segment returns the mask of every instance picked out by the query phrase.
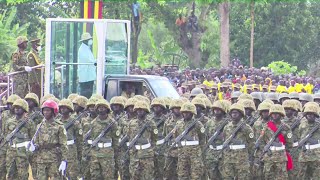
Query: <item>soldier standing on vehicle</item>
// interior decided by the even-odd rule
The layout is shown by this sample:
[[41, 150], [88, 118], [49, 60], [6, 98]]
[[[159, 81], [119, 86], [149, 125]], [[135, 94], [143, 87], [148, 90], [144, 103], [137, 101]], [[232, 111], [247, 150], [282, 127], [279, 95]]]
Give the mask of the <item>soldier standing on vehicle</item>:
[[[98, 114], [96, 118], [92, 123], [92, 127], [91, 140], [88, 140], [88, 144], [92, 144], [92, 148], [89, 152], [89, 155], [91, 158], [89, 166], [90, 170], [91, 179], [97, 180], [100, 179], [116, 179], [115, 174], [115, 155], [114, 151], [118, 149], [120, 132], [117, 124], [113, 118], [111, 118], [110, 113], [111, 109], [109, 103], [105, 99], [101, 99], [96, 102], [95, 108]], [[97, 142], [96, 145], [92, 143]], [[105, 128], [110, 127], [107, 129]]]
[[137, 116], [129, 122], [128, 129], [129, 142], [131, 142], [138, 132], [146, 125], [146, 129], [141, 133], [140, 137], [137, 142], [134, 146], [130, 151], [130, 175], [131, 173], [130, 180], [147, 180], [154, 179], [154, 168], [155, 170], [154, 161], [154, 148], [156, 143], [158, 132], [156, 125], [153, 120], [148, 117], [148, 113], [150, 113], [149, 103], [148, 105], [145, 101], [137, 101], [134, 106], [134, 110]]
[[46, 100], [42, 105], [42, 112], [44, 119], [37, 127], [38, 134], [35, 134], [35, 141], [30, 143], [29, 151], [34, 152], [36, 157], [37, 157], [36, 166], [37, 173], [32, 176], [36, 180], [49, 179], [58, 179], [65, 175], [67, 168], [67, 155], [68, 151], [67, 144], [67, 134], [61, 122], [55, 119], [58, 113], [58, 104], [52, 100]]
[[197, 113], [196, 106], [192, 103], [188, 102], [183, 104], [180, 111], [183, 117], [183, 121], [176, 124], [176, 130], [174, 134], [175, 138], [182, 134], [182, 132], [188, 128], [194, 122], [193, 128], [190, 128], [188, 133], [182, 138], [180, 142], [177, 142], [178, 148], [178, 160], [177, 169], [178, 179], [203, 179], [204, 167], [201, 147], [205, 144], [205, 129], [202, 123], [195, 118], [195, 116]]
[[287, 170], [292, 170], [293, 166], [292, 158], [288, 152], [292, 145], [292, 133], [290, 127], [281, 121], [285, 116], [285, 110], [280, 104], [276, 104], [271, 107], [269, 112], [270, 120], [264, 128], [261, 134], [262, 138], [261, 139], [261, 147], [262, 151], [264, 149], [266, 144], [270, 143], [270, 139], [273, 137], [275, 132], [282, 126], [282, 129], [279, 135], [275, 138], [270, 147], [268, 151], [262, 158], [264, 165], [264, 180], [283, 179], [288, 179], [288, 174]]
[[[28, 170], [29, 166], [29, 154], [26, 149], [27, 145], [30, 141], [35, 131], [35, 125], [32, 120], [25, 123], [13, 137], [8, 145], [6, 154], [7, 176], [8, 179], [16, 179], [27, 180], [29, 176]], [[6, 122], [5, 129], [6, 135], [7, 135], [14, 131], [22, 121], [26, 121], [27, 116], [25, 114], [29, 112], [28, 104], [25, 100], [21, 99], [17, 99], [13, 104], [12, 108], [13, 106], [15, 113], [15, 117], [10, 119]]]
[[[223, 179], [250, 179], [250, 164], [253, 160], [252, 156], [253, 152], [254, 140], [254, 135], [253, 131], [249, 125], [245, 124], [236, 132], [236, 135], [231, 139], [230, 144], [229, 143], [226, 151], [225, 149], [223, 156], [222, 175]], [[236, 103], [230, 106], [230, 121], [224, 128], [223, 132], [224, 142], [233, 136], [232, 135], [237, 127], [245, 121], [243, 118], [245, 117], [245, 110], [242, 104]]]
[[[308, 121], [304, 125], [299, 127], [300, 141], [305, 138], [309, 135], [309, 137], [306, 143], [305, 144], [301, 144], [302, 151], [300, 151], [299, 159], [300, 167], [299, 173], [297, 177], [301, 178], [302, 179], [318, 179], [320, 176], [319, 156], [320, 154], [319, 150], [320, 146], [319, 142], [320, 138], [320, 128], [316, 128], [319, 127], [319, 122], [315, 119], [319, 118], [319, 107], [315, 105], [311, 104], [306, 104], [304, 109], [304, 113], [307, 120]], [[310, 134], [312, 130], [316, 130], [311, 134]]]
[[[28, 66], [32, 67], [35, 66], [39, 65], [42, 63], [40, 57], [39, 58], [39, 53], [41, 50], [40, 39], [38, 38], [34, 38], [36, 39], [30, 40], [32, 49], [31, 50], [28, 54], [27, 59], [28, 57]], [[42, 89], [41, 80], [41, 68], [37, 68], [39, 69], [32, 69], [34, 70], [27, 75], [29, 75], [28, 82], [30, 86], [30, 91], [34, 93], [39, 97], [41, 97], [41, 87]]]
[[79, 156], [81, 156], [82, 148], [83, 133], [81, 125], [79, 121], [75, 121], [71, 127], [69, 124], [75, 117], [71, 118], [71, 113], [75, 110], [71, 101], [67, 99], [62, 99], [59, 103], [59, 112], [60, 110], [61, 117], [55, 120], [62, 122], [64, 125], [65, 129], [67, 133], [67, 140], [68, 152], [67, 156], [68, 162], [68, 166], [66, 175], [69, 179], [73, 180], [77, 180], [80, 176], [79, 175], [80, 171], [79, 166], [80, 168]]
[[[11, 58], [12, 60], [12, 67], [13, 71], [24, 71], [31, 72], [32, 68], [28, 65], [27, 52], [24, 51], [28, 48], [27, 47], [28, 39], [27, 38], [23, 36], [19, 36], [17, 39], [17, 43], [18, 49], [13, 53]], [[14, 94], [16, 94], [22, 98], [29, 92], [28, 85], [28, 74], [26, 73], [22, 73], [13, 76], [14, 90]]]
[[[180, 111], [181, 107], [184, 103], [185, 102], [181, 99], [173, 99], [169, 108], [172, 112], [172, 116], [170, 116], [168, 120], [165, 123], [163, 129], [163, 136], [167, 136], [175, 127], [178, 122], [184, 120]], [[177, 148], [172, 148], [170, 151], [165, 154], [165, 160], [164, 179], [167, 180], [177, 180], [178, 178], [177, 171], [178, 153]], [[169, 141], [171, 143], [173, 139]]]

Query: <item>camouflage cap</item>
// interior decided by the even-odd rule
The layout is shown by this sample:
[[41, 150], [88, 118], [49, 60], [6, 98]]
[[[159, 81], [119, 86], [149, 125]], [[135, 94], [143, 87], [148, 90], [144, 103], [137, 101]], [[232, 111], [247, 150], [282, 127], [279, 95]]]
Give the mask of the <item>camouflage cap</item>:
[[93, 94], [90, 98], [103, 99], [105, 98], [101, 95], [97, 94]]
[[184, 100], [180, 99], [173, 99], [171, 102], [169, 109], [177, 108], [181, 108], [182, 106], [185, 102]]
[[181, 108], [180, 112], [190, 112], [194, 114], [195, 116], [197, 114], [196, 107], [193, 103], [187, 102], [188, 103], [184, 103]]
[[27, 37], [23, 36], [18, 36], [20, 37], [17, 37], [16, 41], [16, 45], [19, 45], [23, 43], [24, 42], [28, 42], [28, 41]]
[[132, 98], [134, 98], [138, 101], [142, 100], [146, 102], [148, 105], [151, 103], [149, 98], [146, 97], [141, 95], [136, 95]]
[[206, 108], [205, 101], [203, 99], [199, 98], [195, 98], [193, 99], [192, 99], [191, 103], [195, 105], [198, 105], [204, 108], [205, 109]]
[[274, 102], [273, 101], [269, 99], [265, 99], [263, 102], [272, 104], [273, 106]]
[[261, 102], [263, 103], [259, 104], [258, 109], [258, 111], [265, 111], [265, 110], [269, 111], [269, 110], [273, 104], [272, 102], [272, 104], [267, 102]]
[[215, 85], [212, 85], [211, 89], [216, 89], [217, 90], [218, 89], [218, 85], [217, 84], [213, 84]]
[[313, 98], [311, 94], [304, 93], [300, 93], [299, 96], [299, 100], [302, 101], [313, 102]]
[[206, 108], [209, 109], [207, 108], [211, 109], [212, 108], [212, 104], [210, 100], [207, 98], [201, 98], [204, 100]]
[[316, 106], [320, 108], [319, 104], [315, 102], [308, 102], [303, 106], [305, 107], [307, 105], [312, 105]]
[[99, 100], [99, 99], [92, 97], [89, 99], [88, 100], [86, 105], [87, 107], [90, 106], [95, 106], [97, 101]]
[[161, 97], [161, 99], [163, 99], [165, 103], [166, 107], [168, 107], [169, 108], [171, 104], [172, 99], [169, 97]]
[[270, 91], [276, 91], [276, 88], [278, 87], [274, 86], [270, 86]]
[[253, 100], [253, 97], [249, 94], [241, 94], [238, 98], [238, 100], [245, 99]]
[[56, 97], [52, 94], [47, 94], [43, 96], [40, 101], [41, 105], [47, 100], [50, 98]]
[[194, 88], [191, 90], [191, 92], [190, 96], [193, 97], [197, 96], [199, 94], [203, 94], [203, 90], [200, 88], [196, 88], [198, 87]]
[[306, 113], [314, 113], [318, 118], [319, 116], [319, 106], [314, 105], [310, 104], [309, 104], [305, 106], [303, 112]]
[[291, 99], [295, 104], [296, 105], [296, 109], [300, 112], [302, 112], [302, 107], [303, 109], [301, 102], [295, 99]]
[[13, 104], [17, 99], [21, 99], [18, 95], [14, 94], [13, 94], [9, 96], [6, 102], [8, 104], [9, 103]]
[[279, 100], [278, 97], [278, 93], [271, 92], [267, 94], [266, 99], [269, 99], [273, 101], [278, 101]]
[[199, 94], [195, 96], [197, 97], [195, 98], [199, 98], [206, 99], [208, 98], [206, 94]]
[[71, 94], [69, 94], [68, 99], [72, 101], [77, 97], [80, 95], [73, 93]]
[[227, 113], [226, 107], [224, 103], [222, 102], [224, 101], [218, 100], [214, 102], [212, 106], [212, 109], [219, 109], [223, 111], [225, 113]]
[[134, 105], [134, 111], [139, 110], [137, 109], [142, 109], [148, 112], [149, 113], [150, 112], [150, 108], [148, 103], [144, 101], [143, 101], [139, 100], [141, 101], [136, 101]]
[[313, 95], [313, 99], [320, 99], [320, 93], [317, 93]]
[[12, 107], [14, 107], [18, 106], [25, 110], [27, 112], [29, 112], [29, 108], [28, 104], [26, 100], [20, 98], [20, 99], [15, 100]]
[[118, 104], [124, 107], [125, 105], [125, 101], [119, 96], [114, 96], [116, 97], [112, 97], [110, 101], [110, 105], [117, 104]]
[[38, 96], [34, 93], [28, 93], [25, 97], [24, 99], [26, 100], [29, 99], [34, 101], [34, 104], [35, 102], [38, 107], [39, 105], [39, 100]]
[[81, 107], [85, 109], [86, 109], [86, 105], [88, 100], [86, 97], [82, 96], [80, 96], [80, 95], [76, 97], [72, 102], [72, 103], [76, 104]]
[[290, 100], [291, 99], [299, 99], [299, 93], [295, 92], [291, 92], [293, 93], [289, 93]]
[[71, 111], [74, 111], [74, 109], [72, 101], [69, 99], [63, 99], [59, 102], [58, 106], [59, 104], [59, 108], [62, 106], [69, 108]]
[[151, 103], [151, 107], [152, 107], [156, 105], [158, 105], [164, 108], [166, 108], [166, 104], [163, 98], [154, 98]]
[[264, 85], [263, 84], [262, 89], [268, 89], [268, 85]]
[[234, 91], [231, 93], [231, 97], [232, 99], [237, 98], [242, 94], [240, 91]]
[[227, 82], [223, 82], [220, 86], [221, 88], [225, 88], [229, 87], [229, 83]]
[[285, 111], [282, 105], [277, 104], [273, 104], [275, 105], [272, 105], [269, 111], [269, 115], [273, 114], [274, 113], [278, 113], [282, 115], [283, 116], [285, 116]]
[[103, 99], [100, 99], [96, 102], [95, 109], [98, 109], [99, 106], [103, 106], [109, 110], [110, 110], [110, 105], [107, 100]]
[[246, 85], [246, 89], [249, 90], [253, 90], [253, 86], [251, 85]]
[[229, 100], [221, 100], [221, 102], [224, 104], [227, 114], [230, 110], [230, 108], [232, 104]]
[[252, 96], [254, 100], [260, 100], [258, 101], [262, 102], [262, 97], [260, 92], [252, 92], [250, 95]]
[[283, 108], [294, 109], [292, 110], [298, 111], [298, 109], [295, 101], [291, 100], [292, 99], [289, 99], [285, 100], [282, 104]]
[[125, 103], [124, 109], [125, 109], [130, 106], [134, 106], [134, 105], [137, 100], [134, 98], [130, 98], [126, 101], [126, 105]]
[[236, 88], [240, 89], [241, 87], [242, 86], [238, 83], [236, 83], [235, 85], [234, 83], [234, 88]]
[[252, 109], [250, 110], [255, 111], [256, 111], [256, 109], [255, 104], [253, 100], [246, 99], [242, 99], [237, 102], [241, 104], [245, 107], [244, 108]]
[[244, 117], [245, 115], [245, 110], [243, 105], [239, 103], [236, 103], [232, 104], [230, 108], [230, 113], [232, 110], [236, 110], [239, 111]]
[[185, 97], [180, 97], [180, 99], [184, 102], [189, 102], [189, 99]]
[[279, 97], [279, 101], [280, 100], [284, 98], [289, 98], [290, 100], [290, 98], [289, 94], [285, 93], [280, 93]]

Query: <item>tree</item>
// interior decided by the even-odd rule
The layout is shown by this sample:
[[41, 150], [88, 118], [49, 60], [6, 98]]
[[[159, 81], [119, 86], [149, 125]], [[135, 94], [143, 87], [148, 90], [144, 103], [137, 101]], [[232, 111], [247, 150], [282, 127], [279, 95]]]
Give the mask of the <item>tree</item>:
[[221, 66], [223, 66], [224, 67], [229, 65], [230, 59], [230, 49], [229, 44], [230, 40], [229, 23], [229, 8], [230, 4], [227, 0], [219, 4], [220, 23], [220, 52]]
[[250, 67], [253, 67], [253, 63], [254, 61], [253, 57], [254, 51], [254, 2], [255, 4], [254, 0], [251, 0], [251, 8], [250, 12], [251, 18], [251, 31], [250, 35], [251, 33], [250, 40]]

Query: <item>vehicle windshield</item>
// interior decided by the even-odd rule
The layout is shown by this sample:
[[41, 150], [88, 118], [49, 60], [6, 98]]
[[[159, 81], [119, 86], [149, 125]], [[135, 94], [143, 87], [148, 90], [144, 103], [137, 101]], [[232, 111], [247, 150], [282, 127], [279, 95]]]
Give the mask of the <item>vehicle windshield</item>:
[[176, 90], [174, 88], [170, 83], [168, 80], [162, 79], [153, 79], [149, 81], [157, 97], [170, 97], [176, 99], [178, 99], [180, 97]]

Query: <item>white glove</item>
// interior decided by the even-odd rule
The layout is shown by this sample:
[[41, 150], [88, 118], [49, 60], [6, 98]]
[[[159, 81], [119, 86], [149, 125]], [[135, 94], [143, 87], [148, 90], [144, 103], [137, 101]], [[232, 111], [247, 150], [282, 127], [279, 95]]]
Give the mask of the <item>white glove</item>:
[[30, 152], [34, 152], [36, 148], [34, 144], [32, 143], [34, 142], [29, 142], [31, 143], [27, 146], [29, 146], [28, 149]]
[[62, 161], [59, 167], [59, 173], [60, 171], [63, 176], [64, 176], [66, 171], [65, 171], [67, 167], [67, 161]]
[[24, 67], [25, 71], [30, 72], [32, 71], [32, 68], [28, 66], [26, 66]]

